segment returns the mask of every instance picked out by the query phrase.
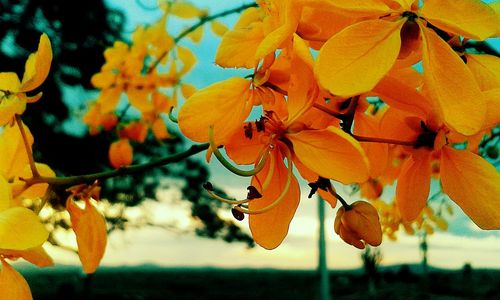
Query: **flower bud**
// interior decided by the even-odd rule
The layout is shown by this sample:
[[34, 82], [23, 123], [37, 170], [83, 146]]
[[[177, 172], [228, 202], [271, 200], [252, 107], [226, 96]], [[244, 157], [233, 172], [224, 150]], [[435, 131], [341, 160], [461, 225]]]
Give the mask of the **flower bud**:
[[340, 207], [337, 213], [334, 226], [335, 231], [345, 242], [354, 246], [360, 249], [365, 249], [365, 243], [373, 246], [377, 246], [381, 244], [382, 238], [382, 232], [377, 211], [370, 203], [362, 201], [358, 201], [351, 204], [351, 209], [347, 210], [343, 207]]

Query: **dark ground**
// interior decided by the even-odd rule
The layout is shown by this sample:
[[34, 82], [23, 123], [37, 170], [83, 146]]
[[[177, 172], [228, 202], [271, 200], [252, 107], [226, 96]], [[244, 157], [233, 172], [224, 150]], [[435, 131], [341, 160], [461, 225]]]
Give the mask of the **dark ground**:
[[[242, 269], [233, 270], [212, 268], [184, 269], [161, 268], [153, 266], [141, 266], [139, 267], [101, 267], [92, 277], [85, 277], [77, 267], [59, 267], [55, 269], [20, 269], [30, 284], [35, 300], [70, 299], [128, 299], [132, 300], [155, 299], [179, 299], [183, 300], [200, 299], [303, 299], [310, 300], [319, 299], [318, 293], [319, 276], [313, 271]], [[416, 266], [403, 265], [382, 268], [377, 279], [375, 292], [370, 296], [368, 281], [362, 270], [340, 271], [331, 271], [330, 278], [332, 299], [481, 299], [500, 299], [500, 270], [482, 270], [465, 267], [461, 270], [430, 269], [427, 281]]]

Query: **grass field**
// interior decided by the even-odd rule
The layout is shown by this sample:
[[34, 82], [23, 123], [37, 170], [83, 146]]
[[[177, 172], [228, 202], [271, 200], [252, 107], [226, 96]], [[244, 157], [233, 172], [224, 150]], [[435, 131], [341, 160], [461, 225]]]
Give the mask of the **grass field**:
[[[150, 266], [138, 267], [102, 267], [92, 276], [86, 278], [78, 267], [59, 267], [55, 269], [20, 269], [30, 284], [35, 300], [56, 299], [124, 299], [136, 300], [151, 299], [179, 299], [184, 300], [193, 299], [304, 299], [308, 300], [319, 299], [318, 291], [319, 277], [315, 271], [240, 269], [233, 270], [212, 268], [189, 269], [181, 268], [173, 269]], [[375, 291], [369, 294], [368, 281], [362, 270], [340, 271], [330, 271], [330, 279], [332, 299], [495, 299], [500, 299], [500, 270], [477, 270], [469, 268], [454, 271], [435, 269], [431, 269], [426, 277], [414, 266], [403, 265], [381, 268], [375, 281]]]

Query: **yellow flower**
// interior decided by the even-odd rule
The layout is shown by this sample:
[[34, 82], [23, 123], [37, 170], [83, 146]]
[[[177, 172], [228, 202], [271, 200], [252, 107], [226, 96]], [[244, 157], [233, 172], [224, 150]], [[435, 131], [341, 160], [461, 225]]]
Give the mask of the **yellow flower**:
[[9, 123], [16, 114], [22, 114], [26, 107], [26, 103], [30, 103], [38, 101], [42, 95], [41, 92], [33, 96], [27, 96], [26, 93], [34, 90], [40, 86], [46, 78], [49, 72], [52, 58], [52, 51], [50, 41], [46, 34], [41, 35], [37, 52], [31, 54], [27, 60], [25, 66], [25, 71], [21, 81], [15, 72], [4, 72], [0, 73], [0, 127]]
[[478, 40], [482, 40], [495, 35], [496, 14], [489, 6], [479, 1], [468, 0], [456, 1], [449, 0], [437, 1], [427, 0], [421, 8], [416, 1], [397, 0], [388, 4], [384, 12], [378, 6], [370, 10], [368, 6], [361, 21], [347, 27], [333, 36], [324, 44], [319, 53], [315, 69], [319, 84], [333, 94], [341, 96], [353, 96], [372, 90], [377, 84], [393, 67], [408, 66], [418, 62], [422, 56], [425, 83], [433, 97], [434, 105], [447, 126], [465, 135], [470, 135], [479, 131], [485, 119], [486, 105], [479, 88], [471, 72], [447, 42], [437, 32], [446, 34], [450, 37], [456, 35]]

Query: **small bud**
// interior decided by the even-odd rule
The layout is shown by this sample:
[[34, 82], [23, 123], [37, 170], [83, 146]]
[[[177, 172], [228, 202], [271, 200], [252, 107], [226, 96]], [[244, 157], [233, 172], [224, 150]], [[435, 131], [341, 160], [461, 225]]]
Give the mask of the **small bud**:
[[233, 207], [231, 210], [233, 216], [236, 220], [241, 221], [244, 219], [244, 213], [240, 211]]
[[334, 228], [336, 233], [347, 243], [361, 249], [365, 249], [365, 243], [374, 246], [380, 245], [382, 240], [382, 231], [377, 210], [368, 202], [358, 201], [352, 204], [350, 210], [347, 210], [343, 207], [339, 208], [335, 219]]

